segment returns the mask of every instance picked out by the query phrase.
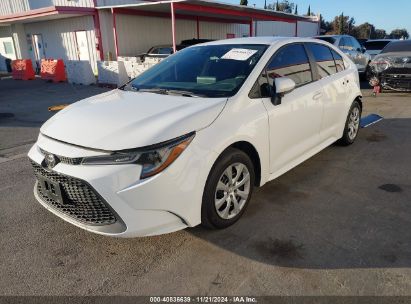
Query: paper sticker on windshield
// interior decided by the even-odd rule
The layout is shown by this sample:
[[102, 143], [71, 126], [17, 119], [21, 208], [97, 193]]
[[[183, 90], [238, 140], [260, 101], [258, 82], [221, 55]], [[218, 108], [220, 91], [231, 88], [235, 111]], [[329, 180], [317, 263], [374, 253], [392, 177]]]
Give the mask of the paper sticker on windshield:
[[248, 59], [257, 52], [257, 50], [247, 49], [233, 48], [221, 57], [221, 59], [226, 59], [235, 60], [244, 61]]

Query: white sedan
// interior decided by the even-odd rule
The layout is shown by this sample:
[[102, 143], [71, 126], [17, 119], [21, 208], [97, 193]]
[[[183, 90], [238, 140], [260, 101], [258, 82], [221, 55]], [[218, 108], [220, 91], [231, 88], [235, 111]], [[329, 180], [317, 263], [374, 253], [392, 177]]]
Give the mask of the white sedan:
[[171, 56], [119, 89], [74, 103], [54, 116], [42, 126], [38, 140], [28, 154], [37, 178], [34, 188], [35, 197], [44, 207], [65, 220], [86, 230], [107, 236], [130, 237], [154, 235], [168, 233], [200, 224], [212, 228], [224, 228], [233, 224], [242, 216], [250, 202], [254, 187], [259, 187], [283, 174], [336, 141], [344, 145], [352, 144], [357, 137], [362, 107], [358, 75], [355, 64], [337, 48], [319, 39], [261, 37], [234, 39], [212, 42], [187, 48]]

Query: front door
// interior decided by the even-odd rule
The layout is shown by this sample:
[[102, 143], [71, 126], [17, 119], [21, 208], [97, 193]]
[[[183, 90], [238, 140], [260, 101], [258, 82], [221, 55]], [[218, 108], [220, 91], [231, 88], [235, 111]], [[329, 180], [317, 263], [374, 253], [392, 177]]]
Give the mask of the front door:
[[314, 81], [310, 64], [307, 54], [303, 45], [298, 43], [285, 46], [276, 52], [272, 58], [266, 69], [266, 76], [270, 85], [273, 85], [275, 78], [282, 77], [287, 77], [292, 79], [296, 83], [296, 87], [292, 92], [288, 93], [283, 97], [280, 105], [275, 105], [271, 102], [271, 98], [262, 98], [269, 116], [270, 136], [270, 173], [280, 173], [286, 171], [300, 161], [302, 157], [319, 144], [320, 141], [319, 136], [323, 109], [322, 104], [322, 90], [319, 84]]
[[78, 59], [82, 61], [89, 61], [90, 59], [90, 55], [88, 46], [88, 42], [87, 35], [86, 31], [77, 31], [76, 33], [77, 49], [78, 55]]

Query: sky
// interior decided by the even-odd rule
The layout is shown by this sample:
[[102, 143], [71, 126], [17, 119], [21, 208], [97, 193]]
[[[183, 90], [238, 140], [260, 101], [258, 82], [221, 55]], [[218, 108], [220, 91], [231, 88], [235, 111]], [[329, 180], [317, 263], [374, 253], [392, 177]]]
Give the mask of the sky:
[[[384, 29], [388, 32], [396, 28], [406, 28], [411, 34], [411, 0], [393, 0], [389, 1], [385, 0], [314, 0], [290, 0], [298, 5], [298, 14], [306, 14], [309, 5], [311, 5], [311, 11], [315, 13], [321, 13], [325, 20], [329, 21], [342, 12], [346, 15], [354, 18], [357, 25], [367, 22], [372, 24], [379, 29]], [[254, 5], [263, 8], [264, 4], [264, 0], [248, 0], [249, 6]], [[234, 4], [239, 4], [240, 0], [218, 0]], [[275, 2], [277, 0], [267, 0], [267, 4]]]

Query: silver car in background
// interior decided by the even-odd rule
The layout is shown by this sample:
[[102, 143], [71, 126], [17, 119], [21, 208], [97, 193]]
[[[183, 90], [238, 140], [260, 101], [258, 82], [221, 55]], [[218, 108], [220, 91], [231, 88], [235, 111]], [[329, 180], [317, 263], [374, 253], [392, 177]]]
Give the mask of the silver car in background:
[[314, 37], [314, 38], [326, 41], [336, 46], [342, 50], [356, 65], [359, 73], [365, 76], [368, 71], [369, 63], [371, 60], [371, 56], [366, 53], [366, 49], [360, 45], [356, 38], [348, 35], [324, 35], [322, 36], [318, 36]]

